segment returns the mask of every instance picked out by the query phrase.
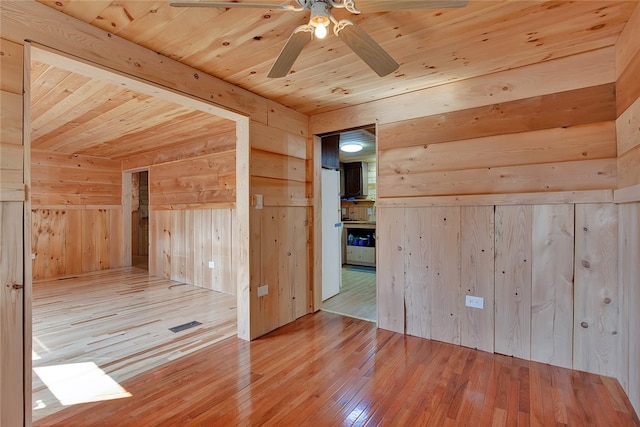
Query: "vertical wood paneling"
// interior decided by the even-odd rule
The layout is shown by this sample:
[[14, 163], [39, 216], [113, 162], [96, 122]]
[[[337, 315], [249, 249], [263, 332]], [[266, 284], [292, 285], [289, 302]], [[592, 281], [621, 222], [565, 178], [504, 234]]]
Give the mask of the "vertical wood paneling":
[[2, 349], [0, 356], [0, 426], [17, 426], [22, 425], [22, 408], [24, 404], [22, 391], [24, 387], [23, 380], [23, 290], [14, 286], [24, 285], [23, 248], [23, 237], [22, 228], [18, 225], [23, 221], [23, 202], [0, 202], [0, 341]]
[[[405, 239], [404, 262], [405, 280], [404, 284], [405, 316], [405, 334], [431, 339], [431, 316], [432, 284], [430, 283], [429, 260], [431, 249], [430, 241], [431, 215], [434, 210], [415, 208], [404, 208], [404, 225], [411, 228], [402, 230]], [[384, 257], [381, 261], [382, 265], [386, 264]], [[379, 299], [378, 304], [382, 303]]]
[[[494, 206], [481, 206], [479, 207], [461, 207], [461, 254], [460, 258], [461, 266], [461, 282], [462, 294], [460, 300], [461, 312], [461, 345], [489, 352], [494, 352]], [[484, 298], [484, 309], [471, 308], [464, 305], [464, 295], [478, 296]]]
[[114, 209], [108, 211], [109, 215], [109, 230], [107, 238], [109, 243], [109, 262], [110, 268], [116, 268], [124, 266], [124, 243], [123, 220], [123, 211]]
[[573, 304], [574, 232], [574, 205], [537, 205], [533, 207], [532, 232], [532, 277], [531, 300], [531, 360], [568, 368], [572, 367]]
[[[65, 246], [64, 250], [65, 254], [65, 274], [70, 275], [83, 272], [82, 268], [83, 264], [82, 260], [84, 253], [82, 243], [82, 233], [78, 231], [78, 225], [82, 224], [82, 210], [66, 210], [66, 219], [64, 232], [65, 238]], [[31, 215], [36, 216], [35, 211]]]
[[431, 315], [431, 338], [436, 340], [454, 344], [460, 344], [460, 301], [461, 297], [460, 276], [460, 207], [438, 207], [433, 209], [431, 220], [431, 227], [429, 239], [430, 245], [430, 252], [428, 269], [432, 291], [432, 298], [430, 303]]
[[617, 353], [619, 336], [619, 311], [621, 306], [618, 297], [617, 255], [618, 245], [617, 241], [618, 233], [617, 208], [614, 204], [583, 204], [575, 206], [575, 274], [574, 311], [574, 343], [573, 365], [574, 369], [610, 376], [616, 376], [618, 359]]
[[531, 249], [532, 206], [497, 206], [495, 224], [495, 352], [525, 359], [530, 359], [531, 307]]
[[377, 311], [378, 327], [400, 333], [405, 333], [405, 270], [404, 259], [406, 255], [405, 240], [404, 235], [406, 228], [404, 216], [402, 210], [391, 208], [379, 208], [377, 213], [378, 217], [377, 232], [377, 287]]
[[618, 205], [618, 248], [618, 260], [619, 294], [623, 303], [623, 308], [620, 312], [624, 327], [621, 328], [620, 341], [621, 363], [618, 369], [617, 376], [637, 412], [640, 408], [640, 338], [640, 287], [640, 203], [632, 203]]
[[187, 226], [185, 217], [187, 213], [183, 210], [177, 210], [175, 211], [171, 211], [171, 247], [170, 251], [171, 255], [171, 279], [181, 282], [187, 282], [186, 271], [188, 255], [187, 254]]

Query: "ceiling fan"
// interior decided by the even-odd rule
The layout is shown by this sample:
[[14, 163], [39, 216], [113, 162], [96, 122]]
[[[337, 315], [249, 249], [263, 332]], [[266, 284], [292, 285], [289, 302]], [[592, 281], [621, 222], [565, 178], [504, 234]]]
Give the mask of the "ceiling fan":
[[464, 7], [469, 0], [357, 0], [357, 6], [355, 0], [294, 0], [298, 5], [248, 2], [224, 1], [171, 1], [170, 5], [176, 7], [250, 8], [262, 8], [271, 10], [294, 11], [298, 12], [307, 10], [311, 12], [309, 23], [298, 27], [294, 30], [272, 67], [268, 75], [269, 78], [277, 78], [286, 76], [304, 47], [313, 37], [324, 38], [327, 34], [327, 28], [333, 22], [333, 33], [355, 52], [361, 59], [381, 77], [388, 75], [399, 68], [399, 64], [375, 41], [363, 30], [347, 19], [337, 20], [330, 11], [334, 8], [344, 8], [354, 14], [403, 10], [414, 10], [434, 8], [443, 8]]

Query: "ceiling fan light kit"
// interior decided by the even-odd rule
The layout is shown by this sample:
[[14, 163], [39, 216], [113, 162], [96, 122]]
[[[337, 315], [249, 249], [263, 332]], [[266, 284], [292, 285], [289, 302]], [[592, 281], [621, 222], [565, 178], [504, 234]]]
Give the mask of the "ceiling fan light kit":
[[397, 70], [400, 66], [384, 49], [363, 30], [348, 19], [337, 20], [331, 13], [331, 8], [344, 8], [351, 13], [356, 14], [372, 12], [384, 12], [398, 10], [418, 10], [422, 9], [464, 7], [469, 0], [359, 0], [360, 6], [356, 5], [356, 0], [296, 0], [297, 5], [223, 1], [204, 1], [170, 2], [170, 6], [179, 7], [253, 8], [259, 8], [271, 10], [294, 11], [310, 10], [310, 19], [308, 24], [297, 27], [290, 36], [268, 74], [268, 78], [279, 78], [287, 75], [304, 47], [314, 37], [322, 39], [327, 35], [329, 25], [333, 22], [333, 33], [350, 48], [375, 72], [381, 77], [385, 76]]

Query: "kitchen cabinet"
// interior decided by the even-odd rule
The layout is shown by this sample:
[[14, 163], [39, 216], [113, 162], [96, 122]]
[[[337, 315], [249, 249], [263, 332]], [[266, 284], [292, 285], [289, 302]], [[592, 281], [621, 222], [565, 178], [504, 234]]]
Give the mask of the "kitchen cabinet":
[[343, 163], [344, 179], [344, 197], [353, 197], [366, 196], [368, 193], [368, 172], [367, 163], [363, 162], [354, 162], [350, 163]]
[[351, 265], [376, 266], [375, 229], [375, 223], [362, 221], [355, 221], [353, 222], [343, 222], [344, 235], [343, 240], [343, 258], [345, 263]]

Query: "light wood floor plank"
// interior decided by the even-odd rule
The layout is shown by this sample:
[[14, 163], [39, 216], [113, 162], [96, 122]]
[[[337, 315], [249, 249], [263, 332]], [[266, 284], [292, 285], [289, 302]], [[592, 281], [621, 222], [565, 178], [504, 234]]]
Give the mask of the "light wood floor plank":
[[35, 426], [85, 426], [89, 425], [128, 426], [228, 426], [237, 425], [286, 426], [426, 426], [559, 425], [592, 426], [640, 426], [640, 422], [618, 383], [614, 380], [594, 375], [376, 329], [373, 323], [321, 311], [304, 317], [252, 342], [230, 338], [139, 375], [121, 384], [133, 395], [128, 398], [72, 406], [37, 422]]
[[371, 321], [375, 322], [377, 320], [376, 301], [376, 273], [374, 268], [348, 267], [342, 267], [342, 286], [339, 293], [323, 302], [322, 310], [334, 313]]
[[[161, 365], [175, 360], [236, 334], [236, 297], [164, 279], [149, 276], [148, 271], [135, 268], [123, 268], [34, 283], [33, 316], [33, 329], [34, 369], [33, 383], [34, 421], [61, 409], [61, 404], [37, 374], [38, 368], [88, 362], [93, 362], [114, 380], [119, 383]], [[198, 326], [175, 333], [168, 329], [192, 321], [201, 322]]]

